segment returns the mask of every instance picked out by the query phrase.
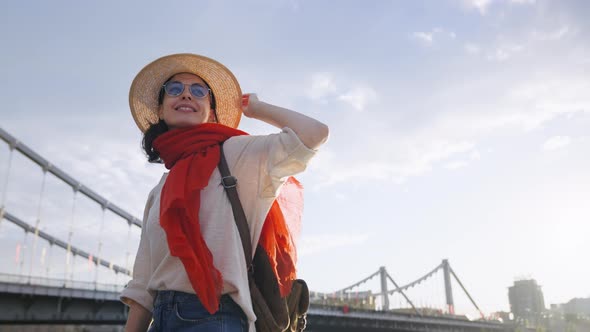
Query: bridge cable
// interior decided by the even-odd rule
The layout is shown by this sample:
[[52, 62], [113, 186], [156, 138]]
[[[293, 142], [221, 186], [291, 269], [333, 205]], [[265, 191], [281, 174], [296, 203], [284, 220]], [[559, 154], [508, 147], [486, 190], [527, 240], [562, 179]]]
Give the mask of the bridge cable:
[[23, 236], [22, 245], [19, 246], [17, 251], [18, 259], [17, 263], [19, 266], [19, 275], [22, 275], [22, 271], [24, 266], [26, 242], [27, 240], [27, 236], [28, 232], [25, 231]]
[[44, 245], [41, 250], [40, 258], [39, 259], [39, 265], [40, 265], [42, 269], [45, 265], [47, 253], [47, 249]]
[[1, 201], [0, 202], [0, 224], [2, 220], [3, 211], [4, 211], [8, 185], [9, 177], [11, 169], [13, 157], [14, 146], [12, 144], [10, 145], [8, 163], [5, 178], [3, 182], [2, 197]]
[[36, 253], [38, 240], [39, 226], [41, 219], [42, 204], [43, 202], [45, 188], [47, 173], [46, 169], [44, 167], [43, 171], [43, 175], [38, 204], [37, 213], [37, 217], [35, 225], [34, 237], [33, 244], [33, 248], [30, 256], [29, 279], [31, 278], [32, 274], [33, 264], [33, 260]]
[[[34, 227], [23, 221], [18, 218], [7, 211], [6, 210], [3, 217], [26, 231], [24, 232], [34, 232]], [[131, 271], [107, 261], [93, 256], [92, 259], [95, 263], [98, 262], [103, 266], [115, 271], [115, 273], [122, 273], [131, 276]], [[61, 240], [45, 232], [40, 230], [38, 236], [48, 241], [52, 245], [54, 244], [64, 249], [68, 249], [68, 244]], [[69, 247], [73, 253], [78, 256], [89, 259], [90, 254], [74, 246]]]
[[[389, 280], [393, 283], [396, 288], [396, 289], [400, 289], [401, 290], [399, 290], [402, 295], [411, 306], [416, 313], [417, 314], [422, 317], [422, 313], [419, 312], [412, 302], [406, 295], [400, 288], [399, 286], [389, 274], [389, 273], [386, 272], [386, 275]], [[388, 296], [390, 294], [384, 294], [384, 296]]]
[[442, 267], [442, 264], [440, 264], [431, 271], [427, 273], [427, 274], [416, 280], [401, 287], [388, 291], [390, 295], [396, 292], [408, 289], [418, 284], [432, 276], [435, 273]]
[[53, 247], [53, 242], [50, 242], [49, 245], [49, 252], [45, 260], [46, 264], [46, 277], [49, 278], [50, 272], [51, 262]]
[[99, 271], [98, 266], [100, 266], [100, 259], [102, 252], [102, 248], [103, 244], [102, 240], [104, 232], [104, 228], [106, 211], [106, 205], [102, 205], [102, 213], [100, 230], [99, 235], [99, 240], [97, 253], [96, 262], [97, 267], [95, 273], [95, 289], [98, 283], [98, 277]]
[[366, 282], [376, 276], [379, 275], [380, 271], [381, 270], [377, 270], [376, 272], [356, 283], [352, 285], [339, 290], [332, 293], [343, 293]]
[[481, 316], [481, 318], [485, 318], [484, 314], [483, 313], [477, 305], [466, 289], [461, 282], [455, 273], [452, 268], [449, 267], [450, 272], [461, 287], [472, 303], [479, 312]]
[[73, 269], [70, 265], [70, 259], [73, 266], [74, 262], [74, 256], [71, 250], [72, 245], [73, 227], [75, 215], [76, 204], [78, 193], [77, 188], [74, 188], [72, 207], [70, 222], [70, 227], [68, 235], [68, 240], [66, 252], [66, 271], [65, 275], [64, 280], [68, 280], [68, 274], [70, 274], [70, 281], [73, 282]]
[[129, 223], [128, 228], [127, 242], [126, 255], [125, 268], [129, 270], [131, 270], [129, 266], [130, 253], [131, 239], [132, 225], [133, 224]]

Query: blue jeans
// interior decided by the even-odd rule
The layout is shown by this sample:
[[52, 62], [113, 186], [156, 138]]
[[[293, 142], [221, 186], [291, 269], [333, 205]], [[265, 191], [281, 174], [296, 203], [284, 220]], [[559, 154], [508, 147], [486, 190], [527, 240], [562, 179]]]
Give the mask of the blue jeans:
[[153, 321], [147, 332], [166, 332], [170, 331], [189, 332], [248, 332], [248, 324], [247, 319], [241, 308], [227, 295], [223, 295], [220, 300], [220, 306], [218, 311], [212, 315], [206, 310], [196, 295], [177, 291], [158, 291], [154, 304], [153, 315]]

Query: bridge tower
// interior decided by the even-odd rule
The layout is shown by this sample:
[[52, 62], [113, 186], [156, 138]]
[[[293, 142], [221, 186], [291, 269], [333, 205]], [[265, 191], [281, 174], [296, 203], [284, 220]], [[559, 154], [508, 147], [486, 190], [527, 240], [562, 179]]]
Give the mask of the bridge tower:
[[443, 269], [444, 277], [445, 289], [446, 301], [448, 308], [448, 310], [450, 314], [454, 314], [454, 304], [451, 283], [451, 271], [448, 259], [443, 259], [442, 265]]
[[383, 306], [382, 310], [386, 310], [385, 311], [389, 310], [389, 300], [387, 284], [387, 279], [388, 275], [386, 270], [384, 266], [381, 266], [379, 270], [381, 285], [381, 293], [383, 301]]

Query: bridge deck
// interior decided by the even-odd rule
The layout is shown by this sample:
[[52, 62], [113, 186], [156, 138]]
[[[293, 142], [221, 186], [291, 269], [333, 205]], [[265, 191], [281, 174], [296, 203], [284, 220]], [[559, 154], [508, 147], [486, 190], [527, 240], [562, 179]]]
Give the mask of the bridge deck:
[[[65, 282], [62, 286], [52, 285], [41, 285], [10, 282], [2, 281], [0, 285], [0, 318], [0, 324], [124, 324], [127, 316], [127, 307], [119, 301], [118, 292], [108, 290], [68, 288]], [[496, 331], [506, 331], [511, 330], [510, 326], [500, 323], [468, 320], [442, 316], [422, 316], [389, 312], [352, 310], [345, 313], [341, 308], [316, 305], [312, 304], [308, 316], [308, 331], [315, 331], [442, 331], [446, 332], [455, 331], [475, 332]]]

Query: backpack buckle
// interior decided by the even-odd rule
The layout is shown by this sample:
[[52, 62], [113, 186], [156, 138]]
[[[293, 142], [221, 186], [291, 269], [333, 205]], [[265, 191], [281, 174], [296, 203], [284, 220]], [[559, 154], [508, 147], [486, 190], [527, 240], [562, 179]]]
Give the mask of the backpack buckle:
[[228, 189], [229, 188], [233, 188], [237, 186], [237, 178], [233, 176], [226, 176], [221, 178], [221, 182], [224, 188]]

